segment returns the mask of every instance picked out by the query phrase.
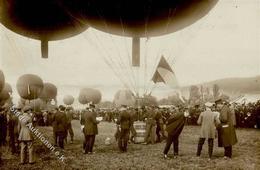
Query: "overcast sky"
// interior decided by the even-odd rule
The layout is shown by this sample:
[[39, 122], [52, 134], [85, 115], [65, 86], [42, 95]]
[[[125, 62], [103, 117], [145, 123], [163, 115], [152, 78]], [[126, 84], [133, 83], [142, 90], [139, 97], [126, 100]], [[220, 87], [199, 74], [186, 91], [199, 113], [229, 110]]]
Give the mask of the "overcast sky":
[[[123, 82], [133, 89], [138, 90], [138, 84], [146, 89], [152, 89], [153, 85], [149, 81], [161, 55], [164, 55], [173, 68], [175, 72], [180, 85], [189, 85], [222, 78], [231, 77], [247, 77], [260, 75], [260, 0], [220, 0], [215, 7], [211, 10], [209, 14], [194, 24], [180, 31], [168, 35], [141, 40], [141, 68], [131, 68], [129, 64], [131, 51], [131, 39], [107, 34], [93, 29], [89, 29], [83, 33], [72, 38], [49, 43], [49, 59], [41, 59], [40, 45], [39, 41], [27, 38], [14, 33], [8, 30], [2, 25], [0, 25], [1, 33], [0, 67], [4, 72], [7, 81], [14, 85], [19, 76], [26, 73], [31, 73], [39, 75], [46, 82], [51, 82], [60, 87], [64, 85], [87, 86], [101, 88], [105, 99], [111, 99], [114, 92], [109, 90], [111, 88], [123, 88]], [[154, 87], [155, 94], [164, 85], [159, 85], [159, 87]], [[105, 59], [110, 62], [110, 66], [105, 63]], [[113, 71], [117, 72], [116, 76]], [[142, 93], [142, 89], [138, 91]], [[64, 94], [59, 93], [60, 96]]]

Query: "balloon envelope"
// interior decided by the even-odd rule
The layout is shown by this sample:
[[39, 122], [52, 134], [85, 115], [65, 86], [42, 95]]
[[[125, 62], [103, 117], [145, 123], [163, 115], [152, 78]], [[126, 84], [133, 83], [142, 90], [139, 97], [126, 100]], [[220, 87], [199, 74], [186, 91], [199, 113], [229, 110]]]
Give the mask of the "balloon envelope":
[[48, 101], [52, 99], [55, 99], [57, 95], [57, 88], [54, 84], [50, 83], [44, 83], [44, 86], [42, 91], [39, 97], [40, 98], [45, 101]]
[[26, 106], [30, 106], [31, 107], [33, 111], [39, 112], [43, 109], [44, 109], [46, 105], [44, 101], [38, 98], [33, 100], [27, 101], [25, 103]]
[[5, 78], [3, 73], [1, 69], [0, 72], [0, 92], [1, 92], [5, 85]]
[[120, 90], [115, 94], [114, 99], [114, 104], [118, 107], [122, 106], [120, 105], [134, 106], [136, 102], [134, 95], [130, 90]]
[[62, 0], [64, 7], [76, 18], [84, 19], [92, 26], [102, 31], [114, 34], [126, 36], [137, 37], [159, 36], [177, 31], [191, 25], [204, 16], [214, 7], [218, 0], [152, 0], [126, 0], [122, 1], [116, 0], [79, 0], [75, 1], [67, 0]]
[[25, 99], [30, 100], [38, 98], [41, 93], [43, 89], [43, 82], [41, 78], [36, 75], [30, 74], [26, 74], [22, 76], [18, 79], [16, 86], [19, 96]]
[[21, 35], [32, 38], [42, 40], [58, 40], [68, 38], [76, 35], [86, 30], [89, 26], [82, 24], [70, 15], [57, 0], [25, 0], [0, 0], [0, 7], [1, 15], [0, 22], [9, 29]]
[[81, 104], [86, 104], [92, 102], [94, 104], [96, 104], [100, 102], [102, 97], [101, 94], [102, 93], [98, 90], [90, 88], [84, 88], [80, 90], [79, 98], [78, 99]]
[[64, 104], [69, 105], [73, 104], [74, 100], [74, 97], [70, 95], [65, 95], [67, 96], [64, 96], [63, 100]]
[[5, 85], [3, 89], [0, 94], [0, 101], [4, 102], [10, 98], [10, 85], [7, 83], [5, 83]]

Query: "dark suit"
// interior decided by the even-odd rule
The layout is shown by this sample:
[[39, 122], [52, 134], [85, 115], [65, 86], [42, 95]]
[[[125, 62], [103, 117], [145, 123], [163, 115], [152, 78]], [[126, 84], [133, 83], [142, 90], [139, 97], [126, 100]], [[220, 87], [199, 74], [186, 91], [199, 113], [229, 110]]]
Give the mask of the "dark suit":
[[230, 108], [226, 105], [224, 105], [221, 110], [220, 113], [220, 117], [221, 125], [218, 129], [218, 143], [219, 147], [224, 147], [225, 151], [225, 156], [232, 158], [232, 145], [236, 144], [237, 143], [237, 139], [235, 130], [234, 125], [234, 121], [235, 117], [232, 114]]
[[53, 129], [56, 134], [57, 139], [58, 141], [59, 147], [64, 149], [64, 139], [66, 135], [67, 127], [67, 118], [65, 112], [63, 112], [57, 111], [59, 112], [55, 113], [53, 120]]
[[120, 125], [120, 130], [118, 142], [118, 145], [121, 152], [126, 152], [127, 150], [127, 146], [129, 138], [130, 129], [133, 123], [131, 117], [131, 115], [126, 111], [122, 111], [119, 115], [119, 117], [117, 121], [117, 124]]
[[83, 132], [85, 136], [85, 153], [91, 153], [93, 152], [93, 148], [95, 140], [95, 136], [98, 134], [98, 130], [97, 125], [99, 123], [96, 119], [96, 113], [94, 112], [86, 111], [83, 115], [83, 120], [82, 118], [81, 122], [84, 126]]
[[9, 140], [9, 145], [11, 149], [12, 154], [16, 153], [18, 152], [18, 148], [19, 144], [18, 139], [19, 134], [18, 131], [18, 117], [11, 113], [10, 112], [8, 126], [10, 141]]
[[178, 155], [178, 146], [179, 142], [178, 140], [179, 136], [183, 129], [185, 122], [185, 118], [183, 114], [181, 113], [177, 113], [172, 115], [171, 115], [167, 121], [166, 126], [166, 130], [168, 133], [168, 135], [164, 151], [164, 154], [167, 154], [170, 148], [171, 144], [173, 144], [174, 148], [174, 155]]

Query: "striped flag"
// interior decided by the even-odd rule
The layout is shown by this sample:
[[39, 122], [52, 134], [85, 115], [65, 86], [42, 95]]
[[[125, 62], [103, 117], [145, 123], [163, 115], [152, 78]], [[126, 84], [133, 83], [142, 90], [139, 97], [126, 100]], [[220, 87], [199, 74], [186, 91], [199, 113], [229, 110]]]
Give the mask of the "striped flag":
[[174, 72], [164, 57], [165, 56], [162, 56], [158, 65], [154, 74], [152, 78], [152, 81], [155, 83], [162, 82], [173, 88], [177, 88], [179, 87], [177, 79]]

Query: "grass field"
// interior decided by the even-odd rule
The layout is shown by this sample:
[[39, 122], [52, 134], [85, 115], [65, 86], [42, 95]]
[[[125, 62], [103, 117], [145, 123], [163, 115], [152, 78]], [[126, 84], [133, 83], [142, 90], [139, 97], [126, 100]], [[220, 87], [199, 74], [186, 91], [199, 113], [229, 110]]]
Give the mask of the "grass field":
[[[82, 152], [82, 143], [83, 135], [80, 130], [80, 126], [78, 121], [73, 121], [73, 125], [75, 136], [75, 142], [72, 144], [66, 144], [63, 153], [66, 158], [64, 163], [57, 159], [54, 153], [49, 151], [38, 139], [35, 142], [36, 164], [32, 165], [19, 165], [19, 156], [13, 156], [6, 150], [3, 156], [4, 162], [0, 167], [0, 169], [39, 169], [43, 170], [48, 169], [100, 169], [152, 169], [156, 170], [173, 169], [231, 169], [260, 170], [260, 131], [252, 129], [237, 129], [237, 134], [239, 142], [233, 147], [233, 159], [229, 160], [223, 160], [223, 148], [217, 148], [217, 139], [215, 142], [213, 157], [212, 161], [207, 161], [207, 143], [205, 142], [201, 158], [195, 157], [199, 131], [199, 127], [195, 126], [186, 126], [181, 135], [179, 141], [179, 152], [180, 156], [176, 159], [163, 160], [162, 153], [165, 143], [163, 142], [158, 144], [152, 145], [130, 144], [127, 153], [119, 153], [116, 143], [113, 136], [116, 128], [114, 124], [105, 122], [99, 124], [99, 134], [96, 138], [96, 144], [94, 148], [95, 154], [89, 155], [84, 155]], [[52, 142], [52, 127], [39, 127], [40, 131]], [[108, 146], [104, 143], [106, 137], [112, 138], [112, 144]], [[172, 147], [169, 156], [172, 157]]]

